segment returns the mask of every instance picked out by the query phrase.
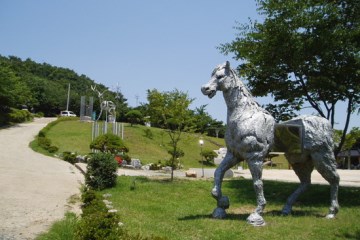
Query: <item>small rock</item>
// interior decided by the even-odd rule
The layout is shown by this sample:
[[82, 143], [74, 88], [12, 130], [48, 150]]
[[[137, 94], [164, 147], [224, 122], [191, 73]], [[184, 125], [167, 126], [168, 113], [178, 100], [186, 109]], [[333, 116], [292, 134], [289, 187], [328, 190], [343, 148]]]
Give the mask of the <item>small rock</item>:
[[103, 195], [104, 198], [108, 198], [112, 197], [112, 194], [108, 193], [104, 194]]

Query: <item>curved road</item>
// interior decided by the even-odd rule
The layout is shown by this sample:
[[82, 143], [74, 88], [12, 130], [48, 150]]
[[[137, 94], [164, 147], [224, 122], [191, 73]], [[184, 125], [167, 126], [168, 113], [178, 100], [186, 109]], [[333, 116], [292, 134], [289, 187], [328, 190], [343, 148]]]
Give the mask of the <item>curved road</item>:
[[68, 163], [58, 159], [42, 155], [31, 150], [28, 146], [38, 132], [50, 122], [56, 119], [42, 118], [30, 123], [22, 124], [9, 128], [0, 130], [0, 240], [34, 239], [36, 235], [47, 230], [50, 225], [55, 221], [63, 218], [66, 211], [71, 210], [71, 207], [68, 201], [71, 196], [80, 193], [80, 187], [83, 182], [83, 176], [75, 167]]

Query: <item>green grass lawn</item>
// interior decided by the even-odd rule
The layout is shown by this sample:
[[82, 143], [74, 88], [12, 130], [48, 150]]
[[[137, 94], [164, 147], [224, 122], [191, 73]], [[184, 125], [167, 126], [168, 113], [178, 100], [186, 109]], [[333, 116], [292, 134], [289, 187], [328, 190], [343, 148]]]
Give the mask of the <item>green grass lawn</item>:
[[[211, 214], [216, 205], [216, 201], [210, 196], [210, 190], [213, 182], [207, 181], [176, 180], [172, 183], [166, 180], [151, 180], [146, 178], [124, 177], [119, 177], [117, 187], [102, 192], [112, 194], [111, 200], [120, 214], [127, 229], [133, 233], [140, 233], [145, 236], [158, 236], [181, 240], [190, 239], [303, 239], [360, 239], [360, 227], [358, 223], [360, 216], [360, 188], [340, 188], [339, 196], [341, 208], [336, 219], [330, 220], [324, 218], [327, 213], [329, 205], [329, 186], [313, 185], [309, 191], [301, 197], [294, 207], [292, 216], [282, 217], [280, 212], [287, 197], [296, 188], [297, 184], [265, 181], [265, 196], [268, 202], [264, 216], [267, 225], [263, 227], [254, 227], [247, 224], [246, 219], [255, 207], [255, 195], [251, 180], [238, 179], [225, 181], [223, 193], [230, 197], [230, 206], [227, 219], [221, 220], [212, 219]], [[129, 190], [133, 185], [135, 180], [135, 190]]]
[[[157, 128], [150, 128], [140, 125], [130, 126], [130, 124], [124, 124], [124, 141], [130, 150], [129, 154], [132, 158], [136, 158], [141, 160], [143, 164], [152, 163], [157, 163], [160, 161], [164, 164], [170, 157], [167, 151], [170, 138], [165, 130]], [[51, 143], [59, 148], [57, 154], [61, 153], [65, 151], [73, 152], [84, 155], [91, 152], [90, 148], [92, 123], [84, 122], [74, 120], [72, 121], [61, 121], [53, 126], [47, 131], [46, 136], [53, 142]], [[198, 134], [183, 133], [179, 146], [183, 150], [185, 154], [180, 160], [185, 169], [193, 167], [201, 167], [201, 162], [199, 139], [203, 137], [204, 143], [203, 150], [216, 150], [225, 145], [224, 139], [205, 136]], [[288, 165], [285, 156], [281, 155], [273, 160], [277, 165], [271, 168], [279, 169], [280, 168], [287, 169]], [[48, 152], [38, 149], [34, 141], [31, 145], [34, 150], [48, 155]], [[151, 139], [146, 137], [145, 130], [149, 128], [153, 136]], [[247, 164], [242, 164], [245, 169]]]
[[[157, 128], [149, 128], [140, 125], [130, 126], [130, 124], [124, 124], [124, 141], [130, 150], [129, 154], [132, 158], [136, 158], [141, 160], [143, 164], [150, 163], [157, 163], [160, 161], [163, 163], [170, 158], [170, 156], [167, 151], [170, 138], [165, 130]], [[77, 121], [61, 121], [50, 128], [46, 136], [53, 142], [51, 143], [59, 148], [58, 153], [61, 153], [65, 151], [75, 152], [83, 155], [91, 152], [89, 146], [91, 142], [91, 133], [92, 123]], [[203, 150], [208, 149], [212, 150], [219, 149], [219, 146], [224, 146], [224, 139], [202, 136], [198, 134], [193, 134], [183, 133], [179, 146], [185, 153], [184, 157], [180, 159], [185, 168], [196, 167], [201, 167], [200, 147], [198, 142], [201, 136], [204, 140], [204, 145]], [[150, 129], [153, 135], [152, 139], [146, 137], [145, 129]]]
[[[328, 211], [330, 194], [328, 186], [313, 185], [307, 193], [302, 196], [295, 205], [291, 216], [283, 217], [280, 212], [286, 199], [297, 186], [297, 184], [268, 181], [264, 182], [265, 197], [268, 203], [264, 216], [267, 225], [263, 227], [254, 227], [247, 224], [246, 219], [255, 207], [256, 203], [252, 180], [236, 179], [224, 181], [223, 188], [223, 193], [230, 197], [230, 206], [227, 219], [221, 220], [212, 219], [211, 214], [216, 205], [216, 201], [210, 196], [213, 181], [199, 180], [176, 180], [172, 182], [166, 180], [137, 177], [128, 177], [120, 176], [116, 187], [102, 192], [113, 194], [110, 199], [118, 210], [126, 229], [134, 234], [139, 233], [144, 236], [156, 236], [165, 237], [171, 240], [200, 239], [287, 239], [360, 239], [360, 226], [358, 222], [360, 218], [360, 188], [350, 188], [340, 187], [339, 195], [340, 211], [336, 219], [328, 220], [324, 218]], [[169, 142], [167, 134], [162, 129], [151, 128], [153, 139], [146, 138], [144, 131], [146, 127], [125, 125], [125, 142], [128, 146], [132, 157], [141, 159], [143, 163], [160, 161], [169, 157], [164, 146]], [[47, 137], [51, 139], [53, 144], [59, 147], [59, 152], [70, 151], [85, 154], [89, 152], [89, 144], [91, 140], [91, 124], [77, 121], [65, 121], [57, 124], [47, 132]], [[185, 134], [179, 146], [185, 151], [185, 157], [181, 159], [186, 168], [191, 167], [201, 167], [198, 141], [200, 136], [195, 134]], [[53, 228], [61, 230], [52, 230], [42, 239], [54, 239], [51, 234], [60, 234], [66, 231], [71, 235], [71, 227], [77, 222], [73, 215], [67, 215], [64, 221], [59, 222]], [[223, 139], [210, 138], [204, 137], [205, 143], [204, 149], [218, 149], [218, 145], [211, 142], [217, 141], [220, 145], [224, 143]], [[277, 159], [276, 162], [281, 162], [285, 163], [285, 159]]]

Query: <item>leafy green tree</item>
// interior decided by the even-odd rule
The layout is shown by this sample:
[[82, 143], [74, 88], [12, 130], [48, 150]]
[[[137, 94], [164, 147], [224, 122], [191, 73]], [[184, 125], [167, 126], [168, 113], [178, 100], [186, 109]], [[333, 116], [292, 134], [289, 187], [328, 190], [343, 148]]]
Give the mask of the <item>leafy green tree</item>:
[[263, 22], [251, 21], [247, 24], [239, 24], [236, 28], [238, 32], [236, 39], [219, 47], [224, 54], [233, 53], [236, 60], [240, 60], [241, 64], [238, 68], [240, 74], [246, 77], [249, 86], [255, 96], [266, 96], [270, 94], [285, 107], [295, 110], [301, 109], [306, 102], [316, 110], [319, 115], [330, 120], [334, 126], [337, 102], [347, 102], [347, 109], [346, 121], [338, 150], [342, 148], [351, 115], [360, 107], [360, 86], [359, 82], [360, 66], [360, 46], [359, 42], [360, 36], [360, 5], [359, 0], [336, 0], [332, 1], [302, 0], [297, 1], [287, 0], [257, 0], [259, 14], [264, 18]]
[[188, 131], [189, 129], [191, 117], [191, 111], [188, 106], [193, 102], [193, 99], [189, 98], [188, 94], [183, 92], [176, 89], [172, 91], [166, 92], [160, 92], [155, 89], [153, 90], [148, 90], [148, 97], [147, 95], [148, 102], [149, 114], [152, 120], [152, 121], [165, 128], [170, 138], [170, 150], [168, 151], [171, 156], [170, 162], [172, 169], [171, 176], [171, 180], [173, 180], [173, 172], [174, 168], [179, 152], [178, 144], [184, 131]]
[[194, 113], [193, 120], [195, 128], [195, 132], [198, 132], [202, 134], [207, 131], [210, 125], [210, 124], [213, 120], [210, 115], [206, 112], [206, 106], [208, 105], [202, 105], [199, 107], [195, 108]]
[[[0, 107], [4, 110], [10, 107], [17, 108], [22, 105], [27, 105], [29, 109], [33, 109], [38, 112], [43, 112], [45, 116], [53, 116], [59, 114], [60, 110], [66, 109], [68, 85], [71, 84], [70, 101], [69, 109], [79, 114], [80, 108], [80, 100], [81, 96], [95, 96], [94, 92], [91, 90], [91, 86], [96, 85], [101, 92], [107, 89], [104, 85], [96, 83], [85, 75], [79, 75], [72, 70], [64, 68], [53, 66], [47, 63], [37, 63], [28, 58], [24, 61], [17, 57], [13, 56], [5, 57], [0, 55]], [[108, 90], [104, 99], [115, 102], [117, 109], [117, 119], [125, 119], [125, 114], [128, 110], [126, 100], [119, 90], [115, 92]], [[93, 109], [100, 113], [100, 104], [96, 95]]]
[[142, 117], [143, 119], [142, 113], [138, 110], [131, 110], [125, 114], [125, 116], [127, 119], [131, 124], [132, 127], [134, 124], [138, 124], [142, 122]]
[[346, 150], [356, 148], [356, 149], [359, 148], [360, 150], [360, 128], [358, 127], [353, 127], [350, 132], [346, 135], [346, 139], [342, 150]]

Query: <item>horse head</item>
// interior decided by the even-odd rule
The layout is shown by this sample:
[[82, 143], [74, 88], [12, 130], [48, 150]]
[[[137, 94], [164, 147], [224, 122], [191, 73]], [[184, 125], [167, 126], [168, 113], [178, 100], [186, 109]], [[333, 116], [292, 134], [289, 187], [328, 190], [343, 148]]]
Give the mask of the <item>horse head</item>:
[[227, 60], [226, 62], [217, 66], [213, 71], [210, 79], [208, 83], [202, 86], [201, 89], [202, 93], [210, 98], [214, 97], [216, 95], [216, 91], [227, 91], [225, 90], [229, 88], [229, 81], [226, 81], [230, 78], [233, 78], [233, 72], [230, 67], [230, 64]]

